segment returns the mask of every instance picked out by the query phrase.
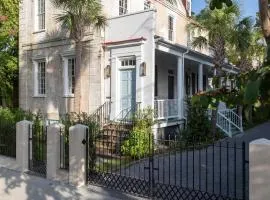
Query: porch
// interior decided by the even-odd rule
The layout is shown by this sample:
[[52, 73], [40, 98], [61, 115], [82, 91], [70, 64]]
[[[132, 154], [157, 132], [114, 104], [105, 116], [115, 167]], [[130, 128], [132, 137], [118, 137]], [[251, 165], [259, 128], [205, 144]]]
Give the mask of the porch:
[[213, 69], [210, 63], [203, 63], [193, 58], [188, 56], [184, 58], [175, 55], [169, 52], [165, 52], [156, 48], [155, 55], [155, 93], [154, 106], [155, 116], [156, 120], [165, 121], [173, 121], [179, 119], [183, 119], [186, 117], [185, 108], [185, 101], [186, 97], [192, 96], [200, 91], [205, 91], [211, 88], [211, 79], [213, 76]]

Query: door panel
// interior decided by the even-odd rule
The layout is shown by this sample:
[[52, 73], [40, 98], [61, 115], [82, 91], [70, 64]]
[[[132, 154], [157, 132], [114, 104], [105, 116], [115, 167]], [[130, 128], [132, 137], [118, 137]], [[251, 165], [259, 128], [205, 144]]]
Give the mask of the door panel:
[[120, 73], [120, 107], [121, 111], [125, 109], [127, 109], [134, 106], [135, 105], [136, 95], [136, 73], [135, 69], [130, 69], [126, 70], [121, 70]]

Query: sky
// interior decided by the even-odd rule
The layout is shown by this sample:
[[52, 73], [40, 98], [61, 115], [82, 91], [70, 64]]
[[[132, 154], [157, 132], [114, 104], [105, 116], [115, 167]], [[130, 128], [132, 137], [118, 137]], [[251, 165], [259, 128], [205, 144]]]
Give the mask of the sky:
[[[258, 0], [238, 0], [236, 1], [240, 2], [241, 8], [241, 10], [243, 17], [250, 16], [256, 17], [256, 12], [258, 12]], [[192, 0], [192, 11], [196, 13], [196, 14], [202, 9], [206, 6], [205, 1], [206, 0]]]

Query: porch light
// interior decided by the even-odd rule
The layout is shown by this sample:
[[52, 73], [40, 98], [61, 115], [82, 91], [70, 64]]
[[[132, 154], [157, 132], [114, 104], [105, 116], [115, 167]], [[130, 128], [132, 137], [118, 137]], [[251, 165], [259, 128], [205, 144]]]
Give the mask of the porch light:
[[146, 62], [142, 62], [144, 63], [141, 63], [140, 68], [140, 76], [146, 76]]
[[109, 65], [108, 64], [105, 68], [104, 73], [106, 78], [110, 78], [111, 76], [111, 66]]

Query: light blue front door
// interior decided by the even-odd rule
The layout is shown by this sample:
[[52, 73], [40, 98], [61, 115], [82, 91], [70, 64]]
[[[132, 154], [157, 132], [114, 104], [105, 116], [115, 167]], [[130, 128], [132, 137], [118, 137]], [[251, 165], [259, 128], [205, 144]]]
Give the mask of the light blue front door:
[[120, 73], [120, 110], [122, 111], [130, 109], [135, 107], [136, 97], [136, 70], [134, 69], [129, 69], [125, 70], [121, 70]]

